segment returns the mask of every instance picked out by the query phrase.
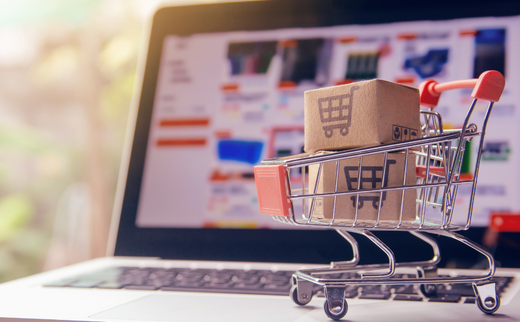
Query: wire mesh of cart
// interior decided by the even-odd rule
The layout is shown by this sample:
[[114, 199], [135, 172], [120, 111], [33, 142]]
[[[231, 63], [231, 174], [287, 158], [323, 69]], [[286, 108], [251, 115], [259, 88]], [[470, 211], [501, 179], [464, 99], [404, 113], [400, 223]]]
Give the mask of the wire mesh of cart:
[[[315, 284], [323, 287], [325, 297], [324, 310], [331, 319], [338, 320], [345, 316], [348, 306], [345, 298], [347, 287], [375, 284], [379, 285], [412, 284], [419, 288], [424, 297], [434, 296], [440, 283], [472, 283], [477, 305], [485, 314], [492, 314], [499, 308], [500, 302], [493, 277], [495, 270], [494, 257], [482, 247], [456, 232], [470, 228], [485, 133], [493, 104], [499, 100], [505, 85], [503, 74], [496, 71], [486, 71], [477, 79], [454, 81], [440, 84], [432, 80], [425, 81], [419, 86], [421, 105], [427, 108], [421, 112], [421, 134], [418, 139], [391, 143], [378, 146], [313, 154], [303, 154], [264, 161], [254, 169], [260, 209], [262, 213], [270, 215], [275, 221], [306, 227], [335, 229], [352, 247], [353, 257], [350, 261], [334, 262], [327, 267], [299, 270], [293, 274], [290, 296], [297, 305], [306, 305], [311, 301]], [[451, 277], [439, 276], [436, 267], [440, 260], [440, 252], [437, 242], [429, 233], [452, 238], [487, 258], [488, 269], [484, 275]], [[433, 259], [409, 262], [396, 262], [394, 252], [371, 232], [376, 230], [406, 231], [432, 247]], [[444, 129], [441, 115], [432, 109], [438, 104], [442, 92], [459, 88], [473, 88], [471, 96], [473, 100], [460, 129]], [[359, 250], [357, 241], [350, 233], [359, 234], [367, 238], [386, 254], [389, 263], [380, 264], [359, 265]], [[469, 175], [463, 167], [466, 148], [469, 141], [477, 155]], [[454, 220], [459, 190], [463, 190], [466, 203], [462, 220]], [[415, 277], [400, 278], [396, 271], [404, 268], [417, 271]], [[481, 128], [472, 122], [475, 114], [483, 114]], [[487, 101], [486, 108], [474, 114], [479, 100]]]

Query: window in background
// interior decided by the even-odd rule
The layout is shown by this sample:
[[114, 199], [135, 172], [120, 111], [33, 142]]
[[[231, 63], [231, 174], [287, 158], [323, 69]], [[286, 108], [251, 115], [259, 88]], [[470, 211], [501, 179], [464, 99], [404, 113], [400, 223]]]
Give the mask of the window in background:
[[80, 1], [52, 0], [2, 1], [0, 8], [0, 281], [5, 281], [83, 260], [104, 255], [127, 118], [135, 76], [137, 56], [145, 15], [150, 14], [157, 1], [132, 0], [84, 0]]

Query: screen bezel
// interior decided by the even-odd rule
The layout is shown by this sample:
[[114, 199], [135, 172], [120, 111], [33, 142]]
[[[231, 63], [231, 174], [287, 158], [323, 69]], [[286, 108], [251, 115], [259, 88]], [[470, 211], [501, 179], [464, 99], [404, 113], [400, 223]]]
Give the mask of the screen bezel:
[[[135, 256], [158, 257], [165, 259], [235, 261], [310, 263], [327, 263], [333, 260], [349, 259], [349, 245], [334, 230], [300, 230], [234, 229], [138, 228], [135, 223], [149, 131], [163, 40], [168, 35], [186, 36], [199, 33], [209, 33], [241, 30], [248, 31], [306, 27], [320, 27], [356, 24], [375, 24], [406, 21], [437, 20], [491, 16], [511, 16], [520, 14], [520, 5], [514, 1], [495, 0], [492, 7], [485, 1], [438, 1], [434, 3], [415, 1], [378, 1], [374, 0], [354, 1], [318, 0], [279, 0], [198, 5], [160, 8], [153, 17], [139, 104], [137, 120], [133, 139], [115, 248], [114, 256]], [[482, 235], [485, 229], [471, 229], [471, 234]]]

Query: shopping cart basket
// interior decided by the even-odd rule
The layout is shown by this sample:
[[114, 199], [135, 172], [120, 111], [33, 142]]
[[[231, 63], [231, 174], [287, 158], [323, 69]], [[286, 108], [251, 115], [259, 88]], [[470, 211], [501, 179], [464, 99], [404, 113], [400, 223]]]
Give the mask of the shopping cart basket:
[[[349, 261], [331, 263], [329, 267], [299, 270], [293, 274], [290, 296], [297, 305], [305, 305], [312, 300], [314, 285], [322, 285], [325, 297], [324, 311], [333, 320], [339, 320], [346, 314], [348, 306], [345, 297], [347, 287], [369, 284], [386, 285], [417, 285], [424, 297], [434, 296], [438, 285], [445, 283], [472, 283], [477, 305], [483, 313], [492, 314], [499, 308], [500, 302], [493, 277], [495, 270], [494, 257], [483, 248], [455, 231], [466, 230], [470, 227], [482, 151], [486, 128], [494, 102], [498, 101], [505, 85], [505, 79], [499, 72], [489, 71], [482, 74], [479, 79], [456, 81], [439, 84], [433, 80], [425, 81], [420, 86], [421, 104], [432, 109], [421, 112], [422, 124], [422, 137], [413, 140], [363, 148], [313, 155], [306, 154], [263, 161], [261, 165], [254, 167], [260, 210], [279, 222], [302, 226], [334, 229], [349, 242], [353, 250], [353, 258]], [[425, 232], [451, 238], [486, 256], [488, 267], [486, 274], [478, 276], [447, 277], [438, 275], [436, 266], [440, 260], [440, 251], [436, 241]], [[373, 234], [371, 230], [407, 231], [431, 246], [434, 254], [432, 260], [397, 263], [393, 251]], [[431, 110], [437, 105], [441, 92], [458, 88], [474, 88], [471, 96], [473, 100], [460, 130], [444, 130], [440, 113]], [[359, 265], [359, 251], [357, 242], [350, 233], [362, 234], [380, 248], [388, 257], [388, 264]], [[461, 173], [466, 143], [475, 140], [478, 152], [473, 169], [473, 177]], [[373, 173], [381, 178], [370, 183], [368, 188], [359, 183], [363, 182], [364, 161], [375, 156], [381, 160], [380, 170]], [[464, 186], [467, 192], [467, 217], [463, 211], [463, 222], [453, 220], [458, 190]], [[480, 131], [476, 124], [470, 122], [479, 99], [489, 101]], [[351, 181], [346, 190], [342, 187], [342, 168], [347, 163], [358, 167], [353, 174], [345, 174], [345, 179]], [[373, 209], [372, 219], [366, 221], [361, 205], [368, 200], [373, 201], [377, 209]], [[389, 218], [386, 208], [390, 192], [400, 202]], [[389, 184], [388, 173], [399, 166], [402, 172], [397, 184]], [[416, 277], [400, 278], [395, 269], [407, 268], [417, 270]], [[405, 196], [411, 193], [413, 198], [413, 219], [408, 218]], [[352, 200], [347, 205], [353, 208], [348, 219], [344, 219], [345, 198]], [[296, 181], [289, 175], [294, 171], [301, 172], [301, 180]], [[399, 153], [402, 161], [388, 167]], [[415, 167], [414, 180], [409, 180], [409, 174]], [[325, 182], [332, 189], [324, 191]]]

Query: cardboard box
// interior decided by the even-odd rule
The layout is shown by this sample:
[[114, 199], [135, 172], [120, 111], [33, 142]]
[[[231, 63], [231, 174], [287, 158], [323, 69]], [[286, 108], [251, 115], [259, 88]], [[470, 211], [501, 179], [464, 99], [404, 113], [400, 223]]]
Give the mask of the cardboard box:
[[[361, 189], [368, 189], [381, 188], [382, 182], [384, 159], [384, 154], [377, 154], [362, 157], [362, 168]], [[340, 160], [338, 187], [338, 192], [356, 191], [358, 187], [359, 158]], [[388, 158], [385, 183], [385, 187], [394, 187], [403, 186], [404, 177], [405, 153], [389, 153]], [[380, 216], [380, 221], [393, 221], [398, 222], [400, 218], [402, 194], [402, 190], [384, 192]], [[361, 193], [359, 197], [358, 222], [374, 222], [377, 218], [380, 197], [380, 193]], [[336, 209], [335, 222], [353, 222], [355, 216], [356, 194], [336, 196]], [[319, 179], [317, 193], [335, 193], [336, 161], [322, 163], [322, 171]], [[315, 199], [315, 203], [313, 211], [313, 218], [330, 220], [333, 216], [334, 202], [334, 197], [320, 197]], [[405, 193], [403, 212], [403, 221], [414, 221], [416, 217], [416, 189], [407, 189]], [[408, 158], [408, 163], [406, 177], [406, 185], [412, 185], [416, 183], [415, 154], [411, 153]], [[311, 194], [314, 190], [319, 164], [309, 165], [309, 183]], [[332, 152], [320, 152], [317, 154], [330, 153]]]
[[376, 145], [419, 138], [421, 134], [419, 92], [417, 88], [378, 79], [308, 91], [304, 92], [305, 106], [305, 144], [304, 151], [309, 152], [315, 152], [321, 150], [335, 150]]

